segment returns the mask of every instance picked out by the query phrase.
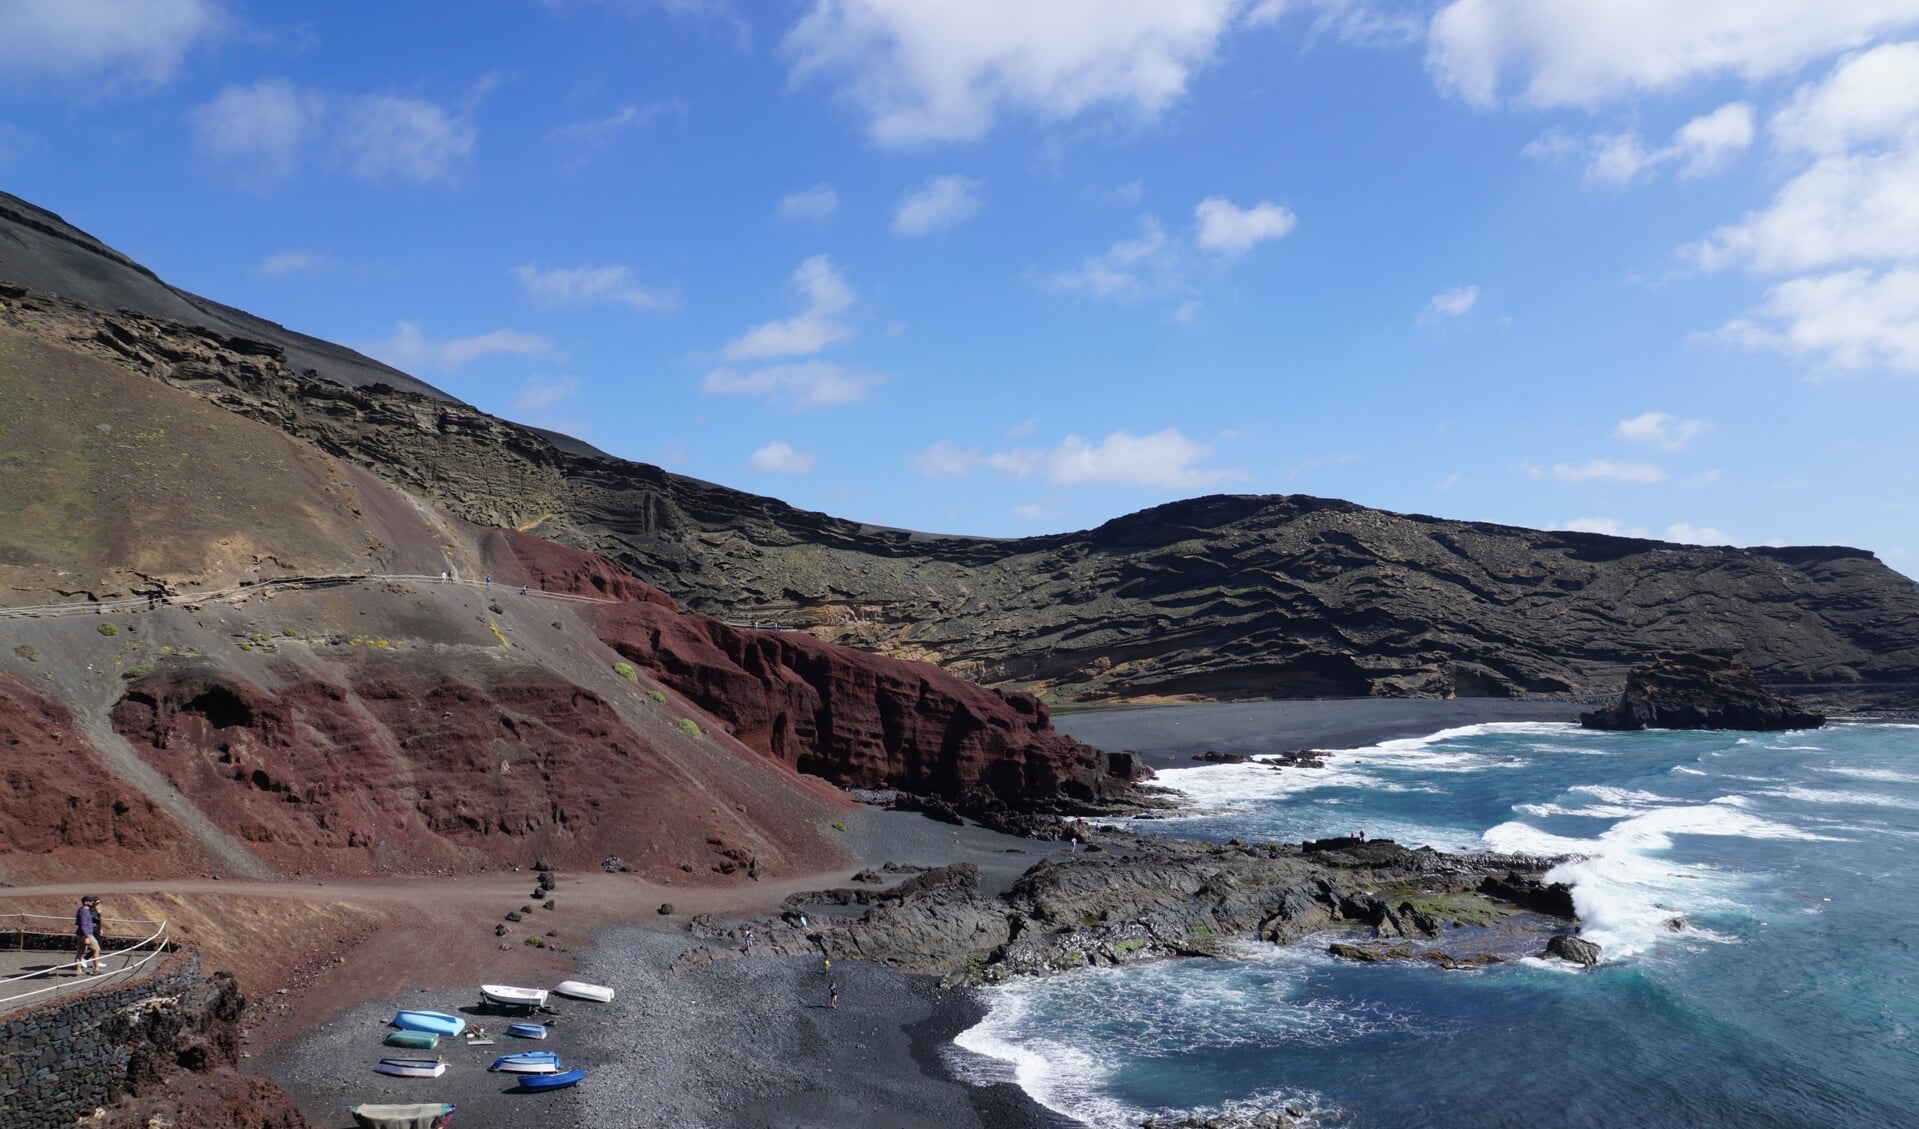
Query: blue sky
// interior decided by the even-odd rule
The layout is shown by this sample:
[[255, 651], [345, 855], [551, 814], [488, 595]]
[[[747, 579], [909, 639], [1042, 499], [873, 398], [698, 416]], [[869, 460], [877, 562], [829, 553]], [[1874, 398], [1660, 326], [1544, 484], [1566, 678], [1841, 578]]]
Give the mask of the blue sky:
[[216, 0], [0, 0], [0, 186], [60, 213], [184, 287], [377, 355], [487, 410], [574, 433], [613, 453], [846, 517], [942, 532], [1015, 535], [1084, 528], [1141, 507], [1206, 492], [1302, 492], [1451, 517], [1723, 543], [1857, 543], [1911, 574], [1919, 563], [1919, 0], [791, 0], [599, 0], [315, 6]]

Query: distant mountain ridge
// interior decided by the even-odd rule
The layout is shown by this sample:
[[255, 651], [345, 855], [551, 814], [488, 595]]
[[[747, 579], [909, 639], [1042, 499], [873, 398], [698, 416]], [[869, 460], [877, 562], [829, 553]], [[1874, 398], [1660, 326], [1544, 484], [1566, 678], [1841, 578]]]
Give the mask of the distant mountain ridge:
[[26, 289], [0, 293], [0, 319], [83, 347], [318, 445], [478, 524], [511, 527], [608, 556], [695, 611], [737, 620], [784, 619], [826, 640], [940, 665], [968, 679], [1070, 701], [1377, 695], [1611, 694], [1631, 665], [1658, 651], [1728, 647], [1765, 680], [1838, 691], [1861, 703], [1919, 701], [1919, 586], [1862, 550], [1842, 547], [1712, 548], [1396, 514], [1331, 499], [1223, 494], [1161, 505], [1080, 532], [1016, 539], [953, 537], [876, 528], [620, 459], [485, 414], [379, 363], [167, 287], [148, 271], [62, 223], [54, 232], [69, 250], [49, 253], [48, 213], [0, 195], [0, 279]]

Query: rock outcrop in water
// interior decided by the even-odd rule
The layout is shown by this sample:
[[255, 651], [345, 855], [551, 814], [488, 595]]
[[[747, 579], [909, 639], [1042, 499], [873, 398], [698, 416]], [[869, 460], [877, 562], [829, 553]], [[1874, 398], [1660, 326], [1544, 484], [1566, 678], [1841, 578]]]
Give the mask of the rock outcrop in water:
[[1771, 731], [1820, 727], [1825, 723], [1824, 715], [1801, 709], [1793, 699], [1764, 687], [1726, 651], [1708, 650], [1660, 655], [1655, 661], [1631, 669], [1620, 701], [1605, 709], [1581, 714], [1581, 724], [1586, 728], [1607, 730], [1674, 729], [1706, 729]]
[[[1191, 955], [1221, 955], [1250, 938], [1283, 945], [1325, 929], [1349, 928], [1371, 938], [1400, 938], [1419, 944], [1441, 935], [1456, 952], [1435, 963], [1457, 968], [1485, 963], [1468, 949], [1505, 948], [1515, 956], [1537, 954], [1547, 935], [1564, 930], [1564, 920], [1536, 916], [1518, 906], [1476, 893], [1481, 882], [1493, 875], [1538, 878], [1554, 860], [1492, 855], [1457, 856], [1380, 841], [1352, 842], [1349, 850], [1312, 850], [1301, 844], [1217, 845], [1125, 833], [1106, 827], [1088, 833], [1099, 849], [1044, 858], [1025, 873], [1003, 898], [982, 894], [976, 868], [965, 864], [919, 873], [887, 890], [852, 888], [792, 896], [781, 918], [756, 924], [754, 951], [780, 955], [821, 954], [837, 959], [864, 959], [945, 976], [955, 984], [988, 983], [1070, 969]], [[738, 947], [691, 949], [675, 967], [684, 970], [738, 955]], [[702, 920], [694, 932], [715, 939], [739, 935]], [[857, 920], [819, 907], [866, 905]], [[805, 930], [796, 925], [802, 913], [811, 923]]]
[[601, 553], [668, 591], [683, 608], [731, 621], [782, 620], [820, 638], [902, 659], [930, 661], [968, 680], [1076, 701], [1343, 696], [1585, 694], [1611, 688], [1643, 654], [1733, 642], [1759, 677], [1867, 705], [1919, 702], [1919, 586], [1861, 550], [1841, 547], [1715, 548], [1388, 513], [1337, 500], [1295, 496], [1214, 496], [1169, 503], [1088, 530], [1013, 540], [934, 535], [863, 525], [607, 456], [579, 442], [499, 420], [350, 352], [183, 294], [33, 205], [0, 195], [0, 277], [25, 284], [0, 290], [0, 323], [98, 355], [298, 437], [481, 525], [516, 528]]

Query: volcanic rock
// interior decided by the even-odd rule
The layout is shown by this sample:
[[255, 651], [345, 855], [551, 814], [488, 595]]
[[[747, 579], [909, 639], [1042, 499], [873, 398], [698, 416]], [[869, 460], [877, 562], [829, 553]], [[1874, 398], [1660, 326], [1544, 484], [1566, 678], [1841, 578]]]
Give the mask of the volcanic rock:
[[1760, 684], [1727, 650], [1662, 653], [1655, 661], [1634, 667], [1628, 674], [1621, 700], [1609, 708], [1580, 714], [1585, 728], [1608, 730], [1637, 730], [1649, 728], [1777, 731], [1821, 727], [1825, 716], [1801, 709], [1795, 701]]
[[1602, 952], [1600, 946], [1592, 942], [1568, 935], [1556, 935], [1547, 943], [1546, 954], [1588, 967], [1596, 965]]

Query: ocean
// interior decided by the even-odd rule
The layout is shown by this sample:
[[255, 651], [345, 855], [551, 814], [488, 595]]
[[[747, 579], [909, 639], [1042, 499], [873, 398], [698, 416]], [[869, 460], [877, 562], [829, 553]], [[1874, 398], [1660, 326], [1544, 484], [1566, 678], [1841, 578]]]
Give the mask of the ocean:
[[990, 990], [988, 1016], [956, 1039], [953, 1064], [976, 1081], [1015, 1081], [1044, 1106], [1103, 1129], [1160, 1117], [1298, 1107], [1335, 1126], [1879, 1126], [1919, 1124], [1919, 726], [1853, 723], [1779, 734], [1708, 732], [1597, 733], [1555, 722], [1476, 725], [1327, 755], [1323, 770], [1224, 765], [1165, 770], [1158, 780], [1190, 798], [1186, 815], [1133, 826], [1187, 838], [1295, 841], [1351, 832], [1448, 850], [1581, 855], [1552, 876], [1572, 883], [1585, 937], [1603, 945], [1602, 964], [1591, 970], [1533, 958], [1473, 971], [1337, 961], [1325, 952], [1331, 933], [1286, 947], [1247, 943], [1234, 960], [1179, 960], [1064, 974]]

